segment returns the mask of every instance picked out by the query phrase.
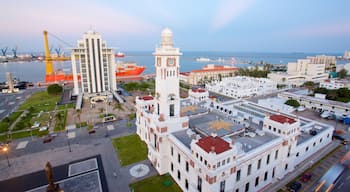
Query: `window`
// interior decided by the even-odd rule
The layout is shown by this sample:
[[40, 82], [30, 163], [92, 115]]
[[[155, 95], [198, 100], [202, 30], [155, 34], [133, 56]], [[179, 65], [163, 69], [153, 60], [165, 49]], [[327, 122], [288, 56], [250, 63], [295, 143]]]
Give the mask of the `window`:
[[278, 154], [279, 150], [276, 150], [275, 155], [275, 159], [277, 159], [278, 158]]
[[314, 148], [316, 144], [316, 143], [314, 141], [313, 146]]
[[257, 169], [259, 170], [261, 167], [261, 159], [258, 160]]
[[177, 172], [177, 177], [180, 181], [181, 177], [181, 174], [179, 170]]
[[189, 180], [185, 179], [185, 188], [188, 189], [188, 181]]
[[266, 181], [268, 176], [268, 172], [266, 171], [264, 175], [264, 181]]
[[173, 147], [171, 147], [171, 156], [173, 156]]
[[299, 155], [299, 151], [296, 155], [297, 158]]
[[169, 113], [170, 117], [173, 117], [175, 115], [174, 112], [174, 104], [170, 104], [169, 109]]
[[258, 186], [259, 184], [259, 177], [256, 177], [255, 184], [255, 186]]
[[202, 188], [202, 180], [198, 175], [197, 182], [197, 189], [199, 192], [203, 191], [201, 190]]
[[239, 192], [239, 188], [238, 189], [237, 187], [236, 192]]
[[226, 180], [220, 182], [220, 192], [224, 192], [225, 190], [225, 181]]
[[248, 192], [249, 190], [249, 181], [245, 186], [245, 192]]
[[266, 163], [269, 164], [270, 158], [270, 153], [267, 157], [267, 159]]
[[274, 178], [275, 174], [275, 168], [274, 166], [272, 174], [272, 178]]
[[250, 175], [251, 173], [251, 164], [249, 164], [248, 167], [247, 175]]
[[238, 170], [236, 174], [236, 181], [240, 181], [241, 171], [242, 170]]
[[288, 168], [288, 164], [285, 165], [285, 170], [289, 169]]
[[178, 163], [182, 162], [181, 161], [181, 158], [179, 153], [178, 155]]
[[309, 147], [306, 147], [305, 151], [308, 151]]
[[171, 163], [171, 171], [173, 171], [173, 163]]
[[186, 170], [188, 173], [189, 169], [189, 164], [187, 160], [186, 162]]

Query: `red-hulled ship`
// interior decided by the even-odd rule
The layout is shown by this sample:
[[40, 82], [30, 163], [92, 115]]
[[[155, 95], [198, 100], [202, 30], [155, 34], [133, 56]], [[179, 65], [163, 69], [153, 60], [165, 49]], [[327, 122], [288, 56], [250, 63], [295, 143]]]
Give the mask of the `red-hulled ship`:
[[117, 77], [126, 76], [137, 76], [141, 74], [145, 69], [147, 67], [142, 66], [138, 66], [137, 64], [133, 62], [128, 62], [124, 63], [118, 62], [120, 63], [117, 63], [116, 71], [116, 75]]
[[117, 57], [121, 58], [125, 56], [125, 54], [121, 52], [119, 52], [115, 54], [115, 57]]

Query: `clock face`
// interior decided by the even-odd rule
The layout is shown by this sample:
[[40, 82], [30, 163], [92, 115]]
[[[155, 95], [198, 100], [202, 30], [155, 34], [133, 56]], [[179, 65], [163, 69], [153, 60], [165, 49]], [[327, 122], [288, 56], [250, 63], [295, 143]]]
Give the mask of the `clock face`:
[[175, 66], [175, 58], [168, 58], [167, 61], [167, 66]]
[[161, 66], [161, 58], [159, 57], [157, 57], [157, 66]]

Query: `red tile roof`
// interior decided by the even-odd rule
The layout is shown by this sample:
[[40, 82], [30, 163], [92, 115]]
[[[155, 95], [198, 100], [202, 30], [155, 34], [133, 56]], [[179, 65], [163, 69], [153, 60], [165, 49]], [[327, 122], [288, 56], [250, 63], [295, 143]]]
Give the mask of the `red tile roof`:
[[282, 115], [271, 115], [270, 118], [272, 120], [280, 123], [283, 124], [285, 123], [292, 124], [296, 122], [296, 120]]
[[153, 100], [153, 97], [151, 96], [143, 96], [145, 97], [140, 97], [140, 100], [146, 100], [144, 101], [149, 100]]
[[195, 89], [194, 87], [192, 90], [192, 92], [197, 92], [201, 93], [206, 92], [206, 90], [199, 88]]
[[205, 151], [208, 153], [212, 151], [213, 151], [217, 154], [219, 154], [228, 150], [231, 149], [230, 144], [221, 138], [216, 136], [217, 137], [210, 136], [206, 136], [208, 137], [201, 138], [196, 144], [200, 147]]
[[233, 71], [238, 70], [238, 68], [232, 67], [230, 68], [224, 68], [216, 69], [218, 68], [210, 69], [206, 69], [196, 70], [192, 70], [191, 73], [207, 72], [211, 72], [224, 71]]

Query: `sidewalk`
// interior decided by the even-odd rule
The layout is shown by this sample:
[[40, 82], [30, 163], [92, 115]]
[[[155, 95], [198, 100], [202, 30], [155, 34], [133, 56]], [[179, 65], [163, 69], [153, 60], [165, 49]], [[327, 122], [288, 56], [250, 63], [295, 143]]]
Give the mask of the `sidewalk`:
[[339, 145], [339, 143], [333, 142], [332, 142], [324, 148], [299, 164], [292, 173], [287, 174], [282, 180], [278, 180], [271, 184], [267, 190], [265, 190], [269, 192], [273, 192], [277, 191], [282, 188], [295, 178], [301, 174], [315, 163], [319, 161], [333, 150]]

